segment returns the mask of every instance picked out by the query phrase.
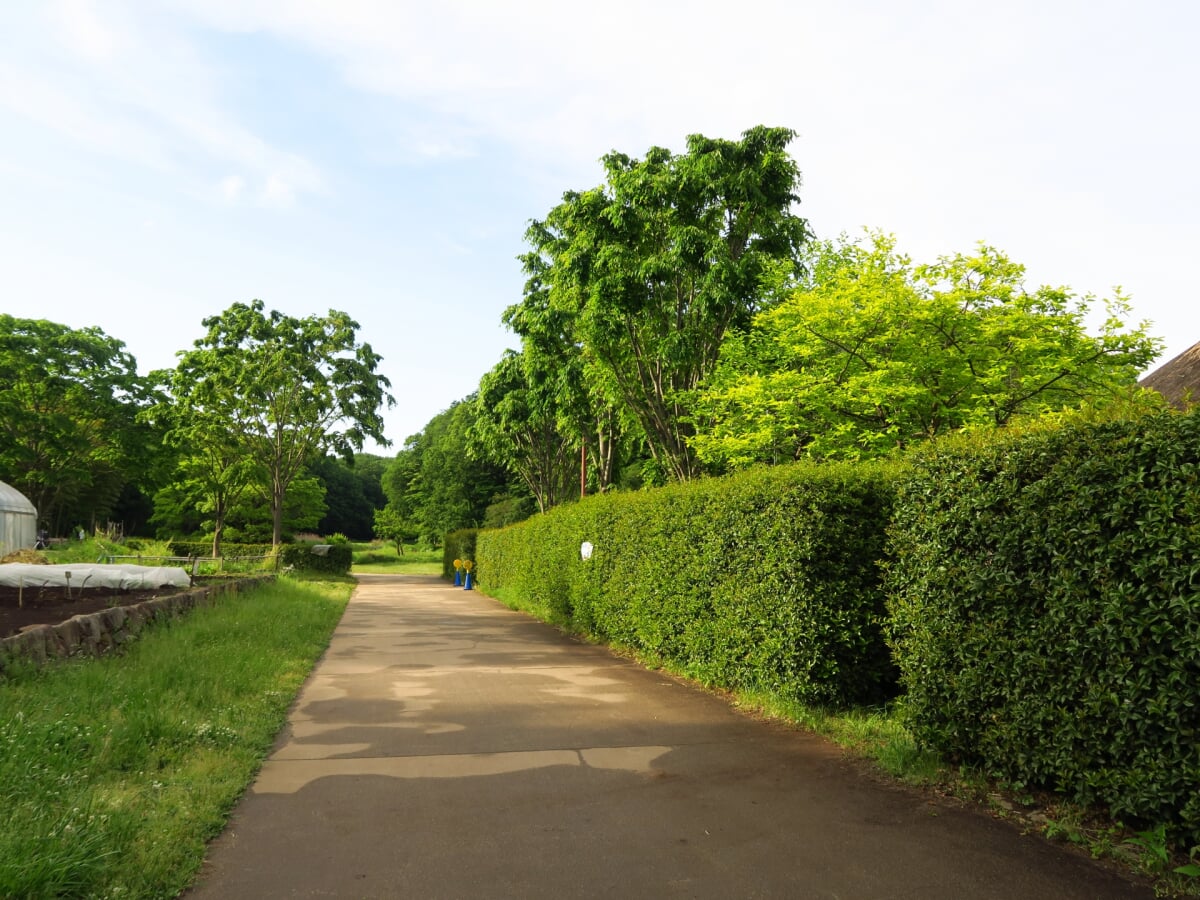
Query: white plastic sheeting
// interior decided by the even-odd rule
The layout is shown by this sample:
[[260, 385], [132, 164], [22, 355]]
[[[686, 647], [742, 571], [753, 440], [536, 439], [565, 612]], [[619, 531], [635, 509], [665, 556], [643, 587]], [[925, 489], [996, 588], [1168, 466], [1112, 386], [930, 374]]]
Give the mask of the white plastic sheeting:
[[48, 586], [68, 586], [73, 589], [85, 588], [132, 589], [153, 589], [161, 587], [188, 587], [191, 582], [188, 574], [184, 569], [173, 567], [151, 567], [115, 564], [80, 564], [46, 565], [9, 563], [0, 565], [0, 586], [34, 588]]
[[36, 537], [37, 513], [35, 507], [24, 495], [8, 484], [0, 481], [0, 556], [15, 550], [33, 548]]

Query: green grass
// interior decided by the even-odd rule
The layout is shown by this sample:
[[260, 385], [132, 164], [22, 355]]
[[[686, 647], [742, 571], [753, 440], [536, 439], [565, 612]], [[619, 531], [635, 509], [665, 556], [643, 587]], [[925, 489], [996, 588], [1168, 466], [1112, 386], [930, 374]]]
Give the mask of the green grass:
[[370, 544], [354, 544], [352, 572], [368, 574], [433, 574], [440, 575], [442, 571], [442, 554], [440, 550], [430, 550], [414, 545], [406, 545], [404, 555], [398, 555], [394, 544], [377, 543]]
[[0, 684], [0, 897], [172, 897], [187, 886], [202, 862], [206, 842], [220, 831], [231, 808], [262, 763], [300, 685], [325, 647], [350, 595], [349, 584], [282, 579], [278, 583], [239, 594], [146, 633], [123, 656], [9, 671]]
[[[130, 545], [117, 543], [100, 537], [88, 537], [81, 541], [73, 539], [64, 543], [52, 545], [51, 549], [40, 552], [52, 564], [95, 563], [107, 555], [127, 556], [141, 554], [147, 557], [162, 557], [171, 555], [169, 541], [154, 541], [146, 539], [137, 539]], [[148, 564], [158, 564], [149, 560]]]
[[949, 769], [936, 754], [919, 747], [901, 721], [895, 710], [887, 707], [829, 710], [811, 706], [763, 692], [735, 692], [737, 706], [765, 716], [788, 721], [826, 737], [857, 754], [873, 759], [884, 772], [909, 783], [920, 785], [938, 783], [946, 779]]

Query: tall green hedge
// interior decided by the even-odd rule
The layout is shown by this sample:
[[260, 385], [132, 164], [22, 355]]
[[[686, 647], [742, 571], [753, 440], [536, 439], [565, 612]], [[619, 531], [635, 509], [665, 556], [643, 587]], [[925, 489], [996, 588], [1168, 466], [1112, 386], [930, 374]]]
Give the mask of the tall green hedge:
[[920, 742], [1012, 782], [1055, 789], [1079, 801], [1106, 805], [1117, 819], [1152, 824], [1170, 822], [1180, 838], [1200, 843], [1200, 412], [1187, 415], [1164, 413], [1123, 421], [1073, 424], [1010, 435], [942, 443], [917, 456], [898, 496], [891, 535], [893, 562], [887, 577], [895, 657], [901, 670], [909, 725]]
[[[476, 551], [478, 583], [485, 589], [569, 627], [669, 660], [705, 682], [728, 687], [761, 687], [813, 702], [838, 704], [879, 700], [894, 694], [895, 674], [882, 633], [885, 605], [876, 563], [883, 555], [894, 477], [884, 466], [798, 465], [756, 471], [651, 491], [597, 496], [501, 530], [480, 532]], [[582, 542], [595, 546], [591, 560], [580, 559]]]

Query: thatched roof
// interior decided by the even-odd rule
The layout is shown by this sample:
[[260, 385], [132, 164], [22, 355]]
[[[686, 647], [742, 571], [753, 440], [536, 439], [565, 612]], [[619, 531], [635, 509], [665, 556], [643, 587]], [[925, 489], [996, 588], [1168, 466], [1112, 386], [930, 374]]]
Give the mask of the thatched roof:
[[1183, 409], [1200, 403], [1200, 342], [1152, 372], [1139, 382], [1141, 386], [1155, 389], [1160, 393], [1174, 406]]

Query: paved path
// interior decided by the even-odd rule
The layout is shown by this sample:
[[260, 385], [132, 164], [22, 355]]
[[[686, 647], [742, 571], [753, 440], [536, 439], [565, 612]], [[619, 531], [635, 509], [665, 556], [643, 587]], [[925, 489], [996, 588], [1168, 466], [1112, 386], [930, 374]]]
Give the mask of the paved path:
[[567, 638], [476, 593], [455, 589], [432, 577], [363, 576], [327, 653], [305, 687], [275, 750], [212, 848], [197, 888], [188, 895], [197, 898], [673, 898], [1105, 898], [1153, 896], [1075, 855], [981, 815], [934, 803], [865, 776], [835, 748], [817, 738], [735, 713], [720, 699]]

